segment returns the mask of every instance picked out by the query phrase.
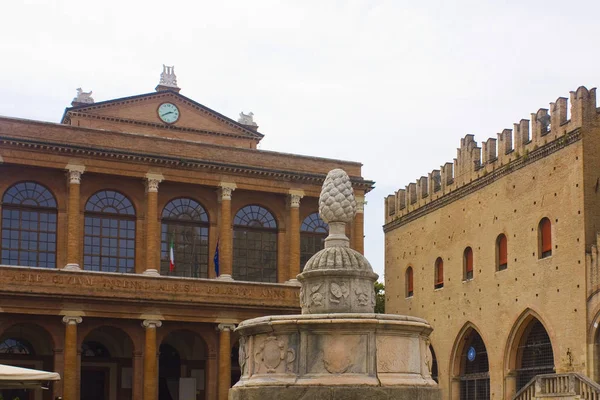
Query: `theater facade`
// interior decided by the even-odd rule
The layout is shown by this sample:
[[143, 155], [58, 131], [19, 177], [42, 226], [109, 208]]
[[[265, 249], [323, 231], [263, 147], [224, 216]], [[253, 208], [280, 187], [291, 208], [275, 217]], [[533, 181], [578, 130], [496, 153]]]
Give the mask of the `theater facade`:
[[64, 400], [179, 399], [226, 399], [229, 386], [239, 378], [239, 368], [234, 327], [243, 320], [264, 315], [299, 313], [299, 287], [294, 278], [311, 255], [322, 248], [328, 227], [318, 216], [318, 196], [327, 171], [341, 167], [350, 175], [360, 208], [348, 232], [353, 248], [363, 252], [363, 203], [374, 182], [362, 179], [360, 163], [272, 152], [256, 149], [262, 137], [251, 114], [242, 114], [237, 122], [180, 94], [172, 67], [165, 67], [155, 92], [98, 102], [81, 89], [58, 123], [0, 117], [1, 264], [0, 269], [0, 363], [60, 372], [62, 380], [49, 390], [32, 393], [2, 392], [4, 398], [19, 396], [21, 400], [49, 400], [61, 396]]

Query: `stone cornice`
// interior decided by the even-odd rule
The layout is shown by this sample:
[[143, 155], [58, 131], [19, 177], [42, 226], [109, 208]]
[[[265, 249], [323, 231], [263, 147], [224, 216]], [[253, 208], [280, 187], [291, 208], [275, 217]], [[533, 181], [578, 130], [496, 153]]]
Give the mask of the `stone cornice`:
[[[174, 167], [188, 169], [207, 169], [213, 171], [255, 176], [261, 176], [319, 185], [324, 181], [326, 174], [311, 173], [280, 170], [210, 161], [180, 158], [172, 156], [160, 156], [129, 151], [65, 144], [47, 142], [27, 139], [0, 136], [0, 144], [4, 146], [10, 146], [49, 152], [75, 155], [79, 157], [95, 157], [149, 164], [155, 166]], [[374, 182], [356, 178], [351, 178], [354, 188], [369, 191], [373, 188]]]
[[444, 195], [388, 223], [383, 226], [384, 233], [387, 233], [462, 198], [477, 191], [486, 186], [511, 173], [537, 161], [574, 143], [581, 139], [581, 130], [577, 129], [562, 137], [536, 149], [530, 152], [527, 156], [523, 156], [479, 178], [474, 180], [470, 183]]

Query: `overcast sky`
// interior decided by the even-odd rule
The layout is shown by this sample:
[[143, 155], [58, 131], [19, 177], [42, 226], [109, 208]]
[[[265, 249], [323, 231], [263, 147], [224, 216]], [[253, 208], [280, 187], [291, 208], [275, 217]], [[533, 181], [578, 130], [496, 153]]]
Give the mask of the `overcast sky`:
[[173, 65], [183, 94], [236, 120], [240, 111], [253, 111], [264, 137], [259, 148], [363, 162], [363, 177], [376, 181], [376, 189], [367, 195], [365, 253], [377, 273], [383, 276], [383, 197], [454, 158], [461, 137], [472, 132], [479, 143], [555, 100], [582, 85], [591, 88], [600, 84], [600, 1], [532, 1], [528, 0], [506, 1], [376, 1], [262, 1], [111, 1], [15, 1], [3, 3], [0, 35], [0, 115], [58, 122], [79, 87], [93, 91], [96, 102], [153, 91], [164, 64]]

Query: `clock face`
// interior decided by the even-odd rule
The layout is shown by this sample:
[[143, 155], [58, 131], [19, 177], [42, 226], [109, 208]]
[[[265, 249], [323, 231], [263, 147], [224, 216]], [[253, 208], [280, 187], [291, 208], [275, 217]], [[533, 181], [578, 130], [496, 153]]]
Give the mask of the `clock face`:
[[166, 123], [171, 124], [177, 121], [179, 117], [179, 109], [174, 104], [170, 103], [164, 103], [159, 106], [158, 111], [159, 118]]

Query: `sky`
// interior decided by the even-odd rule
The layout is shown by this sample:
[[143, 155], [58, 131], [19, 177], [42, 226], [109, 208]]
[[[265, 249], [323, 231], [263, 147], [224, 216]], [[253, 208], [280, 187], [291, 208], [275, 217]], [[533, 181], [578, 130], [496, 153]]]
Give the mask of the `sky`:
[[365, 208], [365, 254], [380, 277], [384, 274], [383, 198], [454, 158], [461, 137], [473, 133], [479, 144], [553, 101], [582, 85], [591, 88], [600, 84], [600, 1], [509, 0], [443, 1], [366, 0], [346, 1], [323, 0], [281, 1], [270, 0], [238, 1], [131, 1], [16, 0], [3, 4], [0, 49], [0, 115], [57, 122], [80, 86], [98, 101], [151, 92], [157, 84], [163, 64], [174, 65], [182, 94], [236, 120], [240, 111], [253, 112], [263, 138], [261, 149], [363, 162], [363, 177], [377, 182]]

